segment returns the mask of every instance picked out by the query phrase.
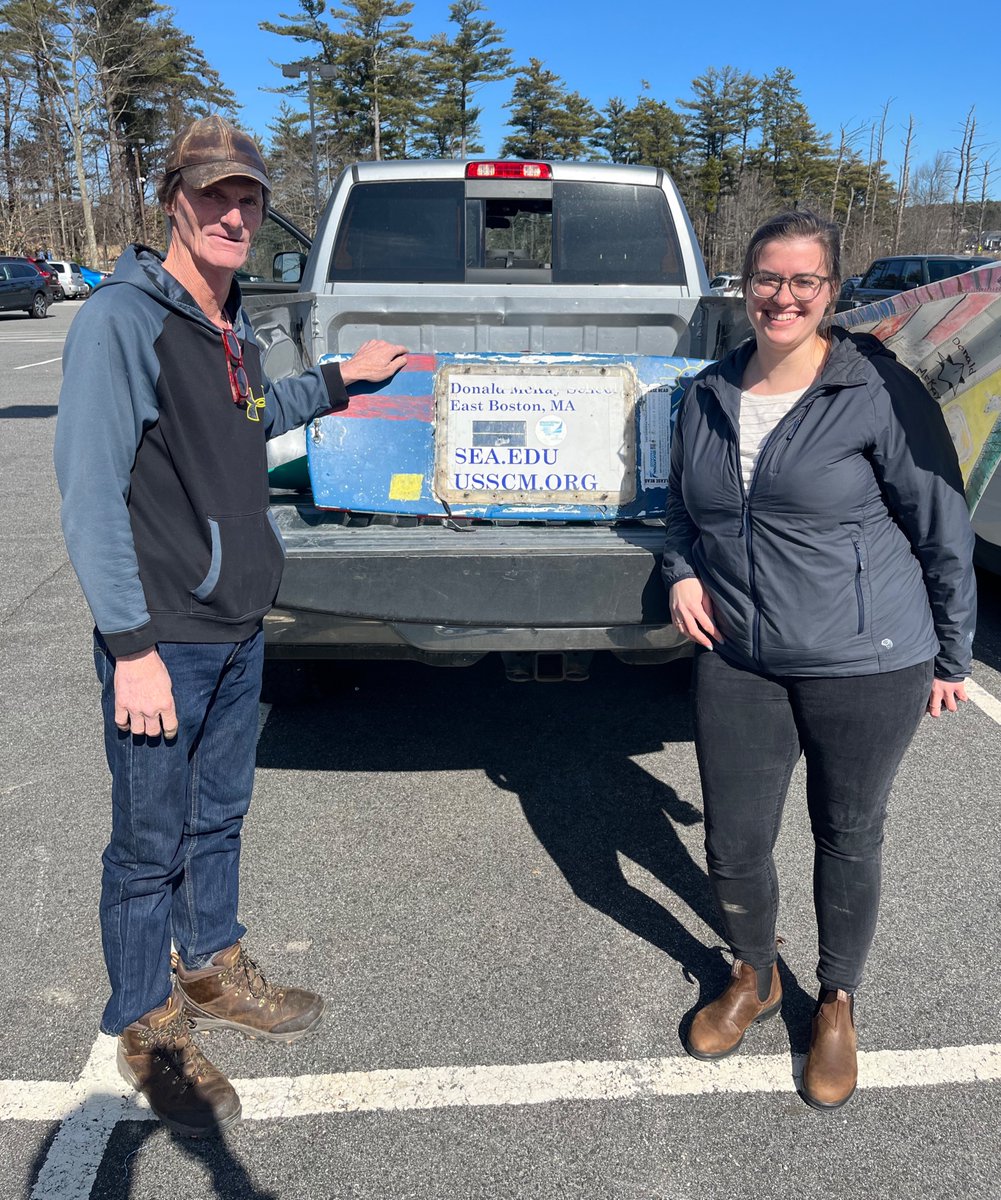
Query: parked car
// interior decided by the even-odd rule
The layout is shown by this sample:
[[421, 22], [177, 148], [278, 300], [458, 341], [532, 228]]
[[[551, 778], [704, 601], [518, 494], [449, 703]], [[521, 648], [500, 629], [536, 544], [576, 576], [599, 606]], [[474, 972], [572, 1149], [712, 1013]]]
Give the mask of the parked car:
[[79, 265], [73, 262], [48, 260], [48, 266], [56, 275], [64, 297], [70, 299], [85, 298], [89, 293], [89, 287], [82, 274]]
[[710, 281], [709, 291], [711, 295], [742, 297], [741, 278], [738, 274], [722, 273], [714, 276]]
[[46, 291], [51, 305], [54, 300], [62, 300], [62, 285], [59, 281], [59, 277], [52, 268], [47, 258], [32, 258], [29, 253], [28, 261], [42, 277], [46, 284]]
[[862, 306], [932, 282], [958, 275], [995, 261], [993, 256], [940, 255], [901, 255], [878, 258], [869, 267], [847, 301], [839, 300], [838, 311]]
[[46, 318], [49, 305], [49, 294], [45, 278], [29, 260], [22, 257], [0, 256], [0, 311], [21, 310], [36, 318]]
[[61, 301], [64, 297], [62, 287], [56, 274], [52, 269], [48, 259], [28, 257], [27, 261], [32, 264], [45, 280], [48, 298], [50, 304], [54, 301]]
[[861, 281], [862, 275], [849, 275], [843, 279], [841, 288], [839, 294], [839, 300], [846, 301], [851, 299], [857, 286]]
[[78, 269], [83, 277], [88, 286], [88, 294], [94, 290], [107, 277], [106, 274], [86, 266], [80, 265]]

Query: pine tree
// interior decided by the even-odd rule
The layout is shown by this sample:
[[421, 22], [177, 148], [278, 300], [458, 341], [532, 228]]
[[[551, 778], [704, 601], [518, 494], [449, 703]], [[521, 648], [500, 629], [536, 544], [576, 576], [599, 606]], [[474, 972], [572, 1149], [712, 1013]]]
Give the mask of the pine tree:
[[584, 161], [593, 156], [591, 150], [600, 119], [591, 102], [577, 91], [565, 93], [561, 109], [555, 114], [552, 128], [553, 144], [553, 157], [569, 161]]
[[792, 70], [780, 67], [762, 79], [759, 90], [760, 106], [761, 142], [754, 159], [769, 174], [781, 203], [793, 207], [803, 202], [809, 192], [821, 187], [830, 173], [829, 149], [826, 138], [819, 134], [802, 102]]
[[[308, 57], [339, 68], [339, 78], [330, 85], [314, 82], [316, 102], [321, 115], [321, 137], [336, 148], [343, 162], [353, 158], [384, 158], [384, 137], [391, 152], [404, 154], [418, 110], [425, 98], [414, 90], [418, 80], [417, 53], [421, 48], [411, 34], [411, 24], [401, 19], [414, 9], [410, 0], [350, 0], [344, 8], [330, 8], [329, 17], [340, 25], [339, 30], [323, 19], [327, 9], [324, 0], [300, 0], [300, 11], [283, 17], [284, 24], [262, 21], [260, 28], [317, 50]], [[305, 82], [281, 90], [302, 95]]]
[[447, 156], [467, 157], [479, 135], [478, 123], [481, 109], [472, 103], [473, 97], [485, 84], [502, 80], [511, 74], [511, 52], [502, 45], [503, 31], [492, 21], [476, 17], [486, 9], [478, 0], [457, 0], [449, 8], [449, 18], [457, 27], [457, 32], [451, 40], [443, 33], [430, 40], [427, 67], [431, 83], [433, 99], [422, 124], [425, 137], [432, 143], [447, 149]]
[[528, 65], [518, 70], [511, 99], [506, 106], [513, 111], [508, 125], [515, 131], [506, 138], [501, 149], [501, 155], [525, 159], [543, 159], [556, 157], [558, 138], [556, 130], [560, 122], [567, 91], [562, 79], [552, 71], [547, 70], [540, 59], [530, 58]]
[[642, 96], [625, 116], [624, 125], [627, 163], [660, 166], [678, 178], [682, 167], [684, 128], [681, 117], [665, 102]]
[[592, 141], [593, 146], [613, 163], [624, 163], [628, 161], [628, 134], [627, 130], [628, 108], [625, 102], [619, 97], [611, 97], [600, 115], [599, 123]]
[[283, 100], [277, 117], [268, 127], [270, 135], [266, 150], [269, 175], [276, 193], [280, 195], [282, 211], [303, 228], [312, 229], [315, 220], [310, 138], [307, 116], [295, 111]]

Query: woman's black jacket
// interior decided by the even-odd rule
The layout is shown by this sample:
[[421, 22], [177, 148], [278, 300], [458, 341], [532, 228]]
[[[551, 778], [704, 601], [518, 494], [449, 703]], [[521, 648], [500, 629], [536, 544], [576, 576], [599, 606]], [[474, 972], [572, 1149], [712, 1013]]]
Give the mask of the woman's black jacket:
[[682, 402], [673, 434], [663, 573], [667, 586], [696, 575], [710, 592], [723, 642], [718, 651], [733, 664], [773, 675], [846, 676], [894, 671], [934, 658], [936, 677], [956, 682], [969, 674], [976, 609], [973, 540], [957, 458], [940, 408], [921, 383], [875, 338], [834, 329], [832, 350], [820, 378], [781, 421], [763, 445], [749, 488], [742, 481], [738, 439], [741, 379], [755, 344], [750, 340], [694, 378]]

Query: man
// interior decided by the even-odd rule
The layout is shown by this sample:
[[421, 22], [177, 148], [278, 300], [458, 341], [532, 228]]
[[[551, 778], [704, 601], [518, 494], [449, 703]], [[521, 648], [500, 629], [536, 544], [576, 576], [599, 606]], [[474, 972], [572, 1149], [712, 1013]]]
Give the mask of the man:
[[[265, 440], [346, 403], [351, 383], [384, 380], [406, 363], [404, 348], [373, 340], [342, 365], [324, 365], [294, 379], [269, 382], [234, 279], [265, 213], [271, 190], [265, 165], [254, 141], [218, 116], [195, 121], [170, 144], [158, 197], [172, 229], [166, 258], [145, 247], [131, 246], [74, 322], [66, 343], [55, 452], [67, 549], [95, 619], [94, 655], [102, 686], [106, 750], [112, 777], [113, 829], [103, 860], [101, 935], [112, 990], [100, 1027], [119, 1038], [118, 1067], [169, 1127], [186, 1136], [207, 1136], [239, 1118], [241, 1105], [233, 1087], [191, 1042], [190, 1029], [233, 1029], [256, 1038], [290, 1043], [317, 1026], [324, 1010], [321, 996], [268, 981], [244, 949], [237, 913], [240, 833], [252, 790], [263, 650], [262, 620], [278, 592], [284, 549], [268, 508]], [[171, 939], [176, 947], [176, 979], [171, 980]]]

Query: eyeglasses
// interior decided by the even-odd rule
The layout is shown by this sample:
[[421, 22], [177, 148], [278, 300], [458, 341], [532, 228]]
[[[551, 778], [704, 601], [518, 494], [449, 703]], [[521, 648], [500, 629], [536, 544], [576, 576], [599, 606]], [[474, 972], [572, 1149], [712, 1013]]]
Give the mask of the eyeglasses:
[[759, 298], [773, 298], [780, 292], [783, 284], [787, 284], [794, 299], [801, 301], [808, 301], [816, 298], [824, 284], [829, 281], [829, 277], [812, 274], [799, 274], [792, 277], [786, 277], [766, 272], [754, 272], [749, 279], [752, 293]]
[[246, 405], [251, 395], [251, 390], [248, 376], [243, 364], [243, 355], [242, 348], [238, 339], [231, 329], [220, 331], [226, 355], [227, 365], [234, 403], [241, 408]]

